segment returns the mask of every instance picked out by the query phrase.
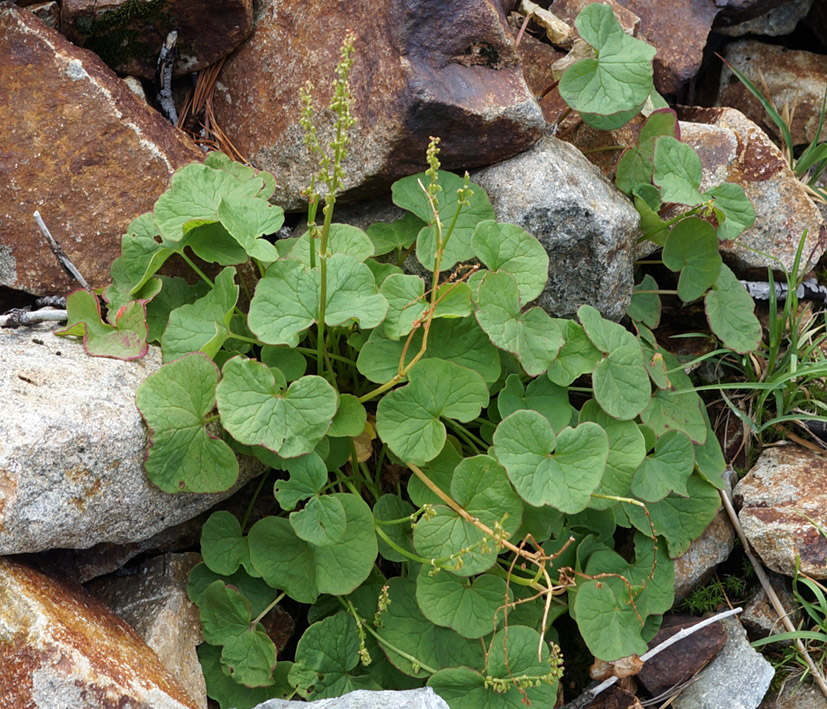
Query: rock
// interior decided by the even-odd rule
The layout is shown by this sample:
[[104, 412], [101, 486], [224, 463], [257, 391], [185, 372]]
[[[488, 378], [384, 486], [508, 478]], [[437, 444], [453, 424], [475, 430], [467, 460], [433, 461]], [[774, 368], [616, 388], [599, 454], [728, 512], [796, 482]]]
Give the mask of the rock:
[[337, 698], [319, 700], [311, 702], [290, 701], [278, 699], [272, 699], [259, 704], [253, 709], [284, 709], [293, 708], [300, 709], [304, 708], [309, 709], [448, 709], [448, 704], [435, 693], [431, 687], [400, 691], [383, 691], [357, 690]]
[[714, 572], [717, 565], [727, 560], [734, 546], [735, 540], [735, 532], [725, 510], [721, 508], [702, 534], [692, 542], [686, 552], [674, 561], [675, 581], [675, 601], [681, 600], [708, 580]]
[[92, 0], [63, 0], [61, 30], [71, 41], [96, 53], [113, 69], [122, 74], [134, 74], [148, 79], [154, 76], [159, 52], [169, 32], [178, 30], [177, 53], [174, 70], [178, 76], [201, 70], [230, 53], [248, 37], [252, 30], [253, 0], [169, 0], [136, 2], [132, 0], [108, 0], [102, 3]]
[[[565, 53], [557, 50], [549, 44], [541, 41], [529, 34], [525, 33], [516, 47], [526, 84], [534, 96], [538, 99], [547, 93], [556, 82], [554, 78], [551, 66], [555, 61], [564, 57]], [[516, 37], [517, 30], [513, 31]]]
[[710, 664], [698, 675], [697, 679], [680, 694], [670, 706], [675, 709], [756, 709], [766, 693], [775, 671], [771, 664], [759, 653], [751, 647], [746, 637], [746, 633], [736, 618], [730, 617], [720, 621], [726, 631], [727, 639], [725, 646]]
[[115, 575], [95, 580], [86, 586], [87, 591], [106, 604], [138, 633], [159, 658], [164, 666], [181, 684], [199, 708], [207, 709], [206, 685], [195, 648], [203, 641], [198, 608], [189, 600], [186, 589], [189, 570], [202, 560], [199, 554], [192, 552], [184, 554], [168, 554], [154, 557], [131, 569], [129, 575]]
[[813, 0], [794, 0], [769, 10], [766, 14], [744, 22], [726, 27], [712, 27], [715, 31], [729, 36], [738, 37], [750, 34], [768, 36], [782, 36], [792, 33], [800, 20], [807, 16], [813, 4]]
[[674, 0], [670, 2], [654, 3], [649, 0], [617, 0], [640, 18], [640, 37], [659, 50], [653, 61], [655, 87], [660, 93], [671, 94], [678, 91], [698, 73], [703, 57], [703, 51], [713, 22], [718, 14], [720, 3], [707, 0]]
[[517, 224], [533, 235], [543, 244], [550, 256], [549, 283], [536, 303], [555, 316], [573, 317], [580, 305], [591, 304], [607, 318], [619, 321], [630, 301], [633, 278], [631, 254], [636, 238], [639, 216], [628, 200], [573, 146], [551, 137], [546, 137], [529, 151], [504, 162], [472, 173], [472, 180], [486, 189], [499, 221]]
[[759, 278], [765, 281], [767, 268], [791, 270], [802, 233], [808, 231], [803, 251], [810, 264], [815, 264], [823, 253], [827, 244], [827, 231], [822, 215], [809, 197], [803, 184], [798, 181], [779, 150], [759, 127], [736, 110], [729, 108], [684, 108], [679, 111], [681, 122], [681, 140], [696, 149], [703, 166], [702, 191], [728, 180], [740, 185], [755, 208], [756, 218], [754, 225], [739, 236], [737, 240], [721, 242], [721, 253], [741, 278]]
[[[637, 36], [640, 28], [641, 21], [639, 15], [625, 7], [626, 3], [624, 0], [608, 0], [604, 4], [610, 5], [619, 23], [626, 33], [632, 36]], [[552, 11], [557, 17], [573, 27], [577, 16], [587, 5], [592, 4], [593, 0], [554, 0]]]
[[795, 575], [795, 559], [800, 556], [800, 571], [818, 579], [827, 579], [827, 541], [817, 526], [827, 529], [827, 461], [803, 447], [792, 445], [765, 449], [751, 470], [737, 485], [734, 492], [734, 503], [739, 509], [739, 519], [748, 540], [765, 565], [776, 572], [789, 576]]
[[643, 709], [643, 706], [635, 695], [622, 689], [616, 684], [601, 693], [593, 700], [589, 703], [585, 705], [584, 709]]
[[132, 219], [151, 208], [176, 168], [204, 156], [184, 135], [136, 97], [118, 77], [91, 53], [77, 48], [30, 13], [7, 2], [0, 3], [0, 122], [3, 127], [3, 146], [0, 157], [0, 285], [39, 295], [64, 294], [77, 287], [49, 250], [34, 223], [32, 213], [38, 209], [53, 235], [93, 288], [108, 284], [110, 263], [120, 254], [120, 237]]
[[779, 693], [770, 691], [759, 706], [759, 709], [827, 709], [827, 699], [818, 687], [810, 680], [797, 681], [790, 678], [783, 686]]
[[0, 554], [32, 552], [55, 548], [87, 548], [101, 542], [126, 543], [142, 540], [198, 514], [226, 497], [263, 467], [244, 458], [237, 486], [221, 494], [166, 494], [149, 483], [143, 471], [145, 428], [133, 399], [138, 383], [160, 366], [160, 354], [154, 347], [145, 359], [130, 362], [89, 357], [75, 338], [57, 338], [46, 325], [26, 330], [0, 330], [0, 374], [5, 402], [0, 409]]
[[[651, 696], [658, 696], [673, 687], [684, 683], [709, 664], [726, 643], [727, 635], [721, 623], [713, 623], [682, 639], [645, 662], [642, 669], [637, 675], [637, 679]], [[648, 644], [650, 650], [682, 630], [698, 623], [701, 619], [691, 616], [669, 616], [664, 617], [663, 624], [657, 634]]]
[[57, 2], [52, 1], [48, 2], [41, 2], [36, 4], [28, 5], [26, 9], [36, 15], [46, 26], [52, 28], [57, 28], [60, 21], [60, 14], [61, 10], [60, 6]]
[[741, 23], [765, 14], [770, 10], [784, 4], [790, 0], [714, 0], [715, 4], [720, 10], [720, 14], [718, 19], [720, 26], [726, 26]]
[[[346, 28], [357, 30], [351, 80], [354, 115], [359, 121], [352, 130], [343, 197], [353, 199], [378, 194], [397, 178], [423, 170], [429, 135], [442, 137], [440, 158], [445, 169], [474, 167], [498, 162], [529, 147], [539, 138], [544, 125], [543, 116], [522, 75], [512, 35], [499, 0], [471, 0], [461, 3], [408, 2], [330, 3], [319, 0], [265, 0], [257, 5], [254, 32], [248, 41], [228, 59], [219, 76], [214, 99], [215, 118], [237, 149], [258, 167], [274, 171], [279, 185], [273, 201], [290, 210], [300, 210], [306, 201], [300, 196], [316, 169], [306, 150], [299, 121], [301, 107], [299, 91], [309, 79], [315, 83], [314, 102], [317, 107], [330, 103], [330, 85]], [[329, 111], [317, 109], [320, 139], [324, 145], [332, 134]]]
[[52, 579], [18, 562], [0, 558], [0, 625], [3, 629], [3, 641], [0, 645], [0, 705], [10, 708], [53, 709], [60, 707], [76, 709], [101, 709], [109, 707], [128, 707], [136, 709], [197, 709], [198, 705], [194, 703], [183, 688], [164, 667], [156, 655], [132, 629], [101, 603], [83, 591]]
[[[762, 587], [758, 585], [745, 603], [743, 612], [740, 617], [742, 623], [752, 641], [767, 637], [772, 634], [787, 632], [782, 621], [770, 602]], [[797, 627], [801, 616], [801, 609], [796, 598], [789, 588], [789, 580], [776, 574], [770, 573], [769, 578], [771, 584], [794, 626]], [[775, 643], [764, 647], [768, 650], [776, 650], [785, 645], [793, 644], [791, 640]]]
[[[827, 73], [827, 56], [751, 40], [742, 40], [728, 45], [725, 58], [763, 92], [765, 81], [771, 99], [783, 116], [784, 106], [791, 110], [794, 106], [793, 119], [790, 126], [794, 144], [809, 143], [815, 136], [818, 129], [819, 115], [824, 94], [824, 78]], [[778, 142], [780, 138], [780, 132], [759, 103], [725, 64], [721, 73], [716, 105], [736, 108], [762, 128]], [[827, 125], [820, 133], [820, 140], [827, 140]]]

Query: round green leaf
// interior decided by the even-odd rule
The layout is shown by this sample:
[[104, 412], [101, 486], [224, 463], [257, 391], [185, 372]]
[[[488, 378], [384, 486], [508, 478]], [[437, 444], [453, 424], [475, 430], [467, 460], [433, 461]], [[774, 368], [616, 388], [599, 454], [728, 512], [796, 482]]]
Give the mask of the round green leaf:
[[585, 7], [576, 18], [575, 24], [581, 37], [597, 50], [597, 58], [580, 60], [571, 66], [559, 81], [559, 93], [567, 104], [579, 112], [607, 115], [639, 109], [653, 89], [652, 59], [656, 50], [644, 42], [626, 35], [616, 19], [611, 6], [595, 3]]
[[451, 628], [463, 636], [469, 638], [479, 638], [495, 630], [498, 623], [502, 623], [504, 606], [511, 597], [504, 579], [489, 575], [483, 575], [472, 581], [444, 571], [432, 575], [432, 569], [422, 565], [416, 583], [416, 596], [419, 606], [425, 617], [437, 625]]
[[762, 332], [761, 325], [754, 313], [755, 305], [751, 298], [730, 269], [724, 265], [714, 287], [705, 297], [705, 310], [711, 330], [723, 341], [724, 345], [740, 353], [746, 353], [755, 350], [760, 343]]
[[291, 669], [289, 677], [291, 683], [300, 695], [306, 698], [317, 699], [336, 697], [356, 689], [365, 688], [364, 679], [352, 677], [349, 673], [359, 665], [359, 637], [354, 619], [348, 614], [341, 612], [335, 615], [313, 624], [307, 629], [297, 645], [294, 665]]
[[170, 313], [167, 327], [161, 339], [161, 344], [164, 360], [168, 361], [195, 351], [201, 351], [213, 358], [227, 338], [228, 326], [239, 295], [239, 286], [234, 283], [235, 270], [231, 267], [227, 267], [215, 278], [215, 286], [204, 296], [193, 303], [180, 306]]
[[647, 644], [641, 637], [642, 626], [631, 602], [628, 591], [617, 593], [613, 585], [602, 580], [587, 581], [578, 587], [574, 603], [574, 609], [579, 630], [590, 651], [597, 658], [610, 661], [633, 654], [643, 654], [648, 650]]
[[679, 222], [668, 234], [662, 255], [664, 264], [674, 272], [680, 271], [678, 286], [678, 296], [685, 302], [693, 301], [705, 293], [718, 279], [723, 264], [718, 249], [718, 241], [714, 227], [706, 221], [695, 217], [689, 217]]
[[526, 372], [533, 377], [546, 371], [554, 360], [563, 343], [563, 338], [554, 320], [541, 308], [532, 308], [523, 313], [521, 309], [518, 287], [513, 277], [503, 272], [488, 272], [479, 286], [477, 297], [478, 308], [476, 314], [477, 320], [494, 345], [517, 356]]
[[530, 382], [524, 388], [518, 375], [512, 374], [506, 380], [505, 385], [498, 395], [497, 406], [502, 419], [519, 409], [531, 409], [543, 414], [550, 422], [554, 431], [558, 432], [570, 424], [573, 410], [569, 403], [567, 389], [557, 386], [545, 377], [538, 377]]
[[[638, 425], [632, 421], [620, 421], [605, 413], [593, 399], [581, 407], [580, 422], [593, 421], [604, 429], [609, 439], [609, 452], [604, 473], [600, 483], [595, 492], [602, 495], [628, 496], [635, 472], [643, 461], [646, 455], [645, 438]], [[593, 497], [589, 506], [594, 509], [605, 509], [615, 504], [614, 500], [608, 500]]]
[[653, 180], [661, 189], [661, 198], [666, 204], [670, 202], [694, 206], [704, 202], [704, 196], [698, 191], [702, 178], [702, 166], [700, 158], [692, 147], [670, 136], [662, 136], [656, 140], [653, 162], [654, 168]]
[[[522, 516], [522, 502], [512, 488], [505, 471], [494, 459], [486, 455], [479, 455], [461, 460], [457, 466], [452, 477], [450, 491], [451, 497], [473, 517], [492, 529], [499, 525], [507, 538], [520, 527]], [[443, 504], [434, 507], [436, 514], [417, 523], [414, 532], [414, 545], [419, 555], [431, 559], [446, 559], [453, 555], [454, 572], [461, 576], [469, 576], [486, 570], [494, 564], [499, 550], [494, 541], [487, 537], [483, 531], [458, 515], [455, 511]]]
[[376, 428], [383, 441], [403, 460], [420, 465], [434, 458], [441, 450], [446, 438], [445, 426], [440, 420], [441, 415], [464, 422], [474, 419], [488, 402], [488, 388], [480, 375], [471, 370], [448, 361], [433, 359], [424, 359], [412, 368], [408, 375], [409, 384], [386, 395], [378, 404]]
[[651, 386], [648, 373], [645, 367], [640, 345], [636, 341], [633, 345], [619, 347], [613, 350], [599, 362], [592, 375], [592, 381], [595, 398], [600, 406], [610, 415], [621, 420], [631, 420], [641, 413], [649, 404], [651, 395]]
[[250, 445], [261, 445], [285, 457], [295, 457], [311, 452], [326, 433], [336, 413], [338, 398], [335, 390], [324, 378], [315, 375], [305, 376], [292, 383], [286, 391], [279, 386], [271, 369], [263, 364], [245, 357], [234, 357], [225, 364], [222, 379], [217, 388], [216, 397], [223, 427], [239, 442]]
[[419, 319], [426, 310], [426, 305], [424, 301], [424, 281], [419, 277], [414, 275], [394, 274], [387, 277], [382, 284], [379, 291], [388, 302], [388, 313], [383, 325], [385, 333], [391, 340], [397, 340], [411, 331], [415, 321]]
[[524, 304], [536, 299], [542, 292], [548, 279], [549, 256], [545, 249], [537, 239], [517, 225], [487, 220], [477, 225], [472, 236], [471, 246], [478, 259], [491, 271], [500, 271], [510, 274], [517, 284], [520, 302]]
[[239, 683], [250, 687], [267, 686], [273, 684], [272, 673], [276, 663], [276, 648], [272, 641], [263, 630], [251, 628], [251, 611], [249, 602], [235, 589], [218, 579], [207, 588], [200, 605], [200, 613], [205, 641], [215, 645], [223, 645], [221, 664], [227, 674]]
[[[375, 280], [369, 268], [352, 256], [345, 254], [334, 254], [327, 259], [327, 301], [325, 313], [325, 323], [329, 326], [338, 326], [356, 322], [363, 329], [374, 328], [384, 320], [388, 309], [388, 304], [384, 297], [377, 292]], [[320, 287], [320, 271], [314, 268], [313, 273], [318, 291]], [[318, 295], [313, 301], [318, 302]]]
[[[658, 502], [646, 504], [656, 533], [666, 538], [670, 556], [676, 558], [685, 552], [692, 541], [700, 536], [714, 517], [720, 507], [720, 498], [716, 488], [699, 477], [692, 475], [687, 482], [687, 497], [671, 494]], [[652, 534], [649, 519], [640, 507], [623, 503], [623, 508], [635, 528], [648, 535]]]
[[[494, 635], [486, 668], [480, 672], [468, 667], [458, 667], [458, 661], [451, 662], [453, 666], [439, 671], [430, 677], [427, 683], [454, 709], [524, 709], [527, 700], [536, 707], [553, 707], [557, 699], [559, 668], [553, 666], [547, 646], [538, 632], [525, 626], [512, 625]], [[521, 689], [514, 683], [529, 678], [533, 680]], [[493, 677], [499, 680], [496, 684], [490, 681]]]
[[300, 501], [311, 497], [322, 490], [328, 480], [328, 472], [324, 462], [318, 452], [314, 451], [308, 454], [291, 459], [283, 461], [282, 465], [290, 474], [290, 478], [286, 480], [277, 480], [274, 484], [274, 495], [282, 509], [290, 511], [295, 508], [296, 504]]
[[311, 498], [304, 508], [289, 515], [289, 521], [294, 531], [299, 538], [311, 544], [318, 546], [327, 546], [338, 543], [342, 540], [346, 530], [346, 517], [344, 507], [338, 499], [330, 495], [324, 495]]
[[349, 394], [340, 394], [338, 408], [327, 435], [334, 437], [355, 437], [360, 435], [365, 429], [367, 414], [365, 409], [356, 396]]
[[288, 382], [292, 382], [304, 375], [307, 369], [307, 359], [299, 352], [286, 346], [274, 346], [266, 345], [261, 348], [261, 361], [268, 366], [280, 370]]
[[215, 393], [219, 374], [217, 366], [202, 353], [188, 355], [165, 365], [145, 379], [136, 392], [136, 402], [150, 432], [149, 448], [145, 466], [149, 480], [166, 492], [219, 492], [228, 489], [237, 479], [239, 467], [235, 455], [228, 445], [208, 429], [207, 419], [215, 406]]
[[[342, 253], [350, 255], [360, 262], [364, 262], [367, 258], [374, 255], [374, 246], [368, 235], [362, 230], [352, 225], [332, 223], [330, 227], [328, 236], [327, 247], [328, 254]], [[312, 240], [317, 264], [320, 244], [320, 238], [311, 239], [308, 231], [294, 241], [287, 258], [298, 260], [308, 266], [310, 265], [310, 244]]]
[[204, 562], [210, 570], [223, 575], [228, 576], [234, 573], [242, 562], [249, 559], [246, 539], [243, 535], [240, 523], [233, 514], [225, 510], [221, 510], [213, 513], [203, 525], [201, 533], [201, 552]]
[[[469, 183], [472, 193], [469, 198], [470, 204], [462, 207], [444, 250], [440, 270], [450, 270], [457, 262], [472, 259], [471, 237], [478, 222], [495, 218], [494, 210], [484, 189], [473, 183]], [[423, 173], [399, 179], [392, 186], [392, 198], [395, 204], [412, 212], [429, 225], [433, 219], [433, 212], [420, 184], [430, 184], [430, 177]], [[457, 212], [457, 190], [464, 187], [464, 179], [450, 172], [438, 171], [438, 181], [440, 186], [438, 212], [444, 230], [448, 229]], [[416, 255], [421, 264], [428, 270], [433, 270], [436, 245], [436, 232], [430, 225], [422, 228], [417, 238]]]
[[[452, 630], [436, 626], [423, 616], [416, 599], [414, 581], [398, 577], [388, 580], [389, 607], [382, 615], [382, 625], [376, 630], [385, 643], [380, 641], [380, 645], [391, 663], [405, 674], [415, 677], [427, 677], [430, 673], [422, 665], [435, 669], [456, 664], [462, 664], [476, 667], [482, 665], [483, 653], [479, 641], [464, 638]], [[400, 655], [394, 648], [402, 650], [409, 656]]]
[[284, 221], [284, 213], [282, 208], [271, 204], [265, 199], [258, 197], [228, 197], [222, 196], [219, 201], [217, 215], [225, 229], [244, 249], [249, 256], [264, 262], [273, 262], [279, 257], [273, 244], [259, 237], [266, 234], [273, 234], [280, 229]]
[[741, 186], [734, 183], [727, 182], [710, 189], [704, 195], [714, 197], [714, 208], [719, 224], [717, 236], [720, 241], [732, 240], [754, 224], [756, 215], [754, 208]]
[[556, 384], [562, 387], [567, 387], [576, 379], [583, 374], [591, 373], [601, 358], [601, 352], [595, 347], [587, 336], [582, 326], [571, 320], [558, 321], [564, 341], [563, 345], [554, 361], [548, 369], [548, 378]]
[[654, 502], [660, 500], [673, 491], [679, 495], [687, 496], [686, 482], [694, 470], [695, 458], [693, 444], [685, 434], [674, 430], [666, 433], [657, 440], [654, 452], [645, 459], [636, 473], [632, 485], [632, 491], [634, 496], [644, 501]]
[[268, 344], [298, 346], [299, 336], [316, 320], [318, 301], [316, 282], [311, 272], [300, 261], [290, 260], [278, 260], [267, 269], [264, 277], [259, 281], [250, 304], [248, 323], [251, 330], [260, 339]]
[[[491, 343], [474, 318], [466, 317], [457, 319], [439, 319], [432, 322], [427, 349], [423, 358], [448, 360], [478, 372], [488, 384], [498, 380], [501, 371], [499, 352]], [[382, 328], [375, 328], [362, 348], [357, 361], [357, 369], [372, 382], [385, 383], [397, 374], [406, 340], [394, 341], [387, 337]], [[423, 327], [415, 332], [406, 354], [405, 364], [409, 363], [420, 349]]]
[[534, 506], [549, 505], [566, 513], [573, 514], [585, 509], [589, 502], [591, 494], [599, 484], [605, 468], [609, 450], [608, 437], [601, 427], [593, 423], [584, 423], [574, 429], [566, 428], [556, 437], [547, 418], [534, 411], [520, 410], [502, 420], [494, 434], [494, 455], [505, 467], [517, 491], [524, 500]]
[[316, 546], [300, 539], [286, 519], [274, 517], [265, 517], [252, 526], [248, 535], [248, 541], [252, 563], [264, 580], [274, 588], [280, 588], [298, 602], [313, 603], [321, 592], [344, 596], [357, 588], [368, 576], [376, 559], [378, 548], [371, 511], [363, 499], [351, 494], [334, 494], [342, 505], [346, 516], [346, 529], [339, 542], [324, 546]]

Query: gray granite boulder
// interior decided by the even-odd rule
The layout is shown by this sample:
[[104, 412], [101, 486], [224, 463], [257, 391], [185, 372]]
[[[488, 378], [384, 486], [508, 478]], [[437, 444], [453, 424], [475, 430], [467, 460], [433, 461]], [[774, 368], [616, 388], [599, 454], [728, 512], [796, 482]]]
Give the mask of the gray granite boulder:
[[146, 358], [129, 362], [88, 356], [77, 339], [55, 337], [53, 327], [39, 326], [29, 330], [0, 330], [0, 391], [4, 392], [0, 415], [0, 554], [14, 554], [58, 548], [85, 549], [101, 542], [124, 543], [142, 540], [204, 511], [232, 493], [264, 467], [245, 459], [236, 486], [221, 494], [166, 494], [148, 482], [143, 469], [146, 429], [134, 401], [136, 387], [162, 364], [159, 350], [152, 348]]
[[508, 160], [472, 173], [471, 178], [486, 189], [499, 221], [516, 224], [535, 236], [544, 246], [550, 257], [549, 281], [537, 304], [554, 316], [573, 317], [581, 305], [590, 304], [608, 318], [619, 321], [630, 301], [633, 285], [633, 250], [638, 233], [639, 215], [627, 198], [593, 165], [574, 146], [552, 137], [545, 137], [529, 150]]
[[428, 687], [418, 689], [401, 691], [381, 691], [359, 690], [347, 694], [341, 697], [314, 701], [309, 703], [276, 699], [269, 700], [258, 705], [253, 709], [288, 709], [292, 708], [325, 709], [448, 709], [448, 704], [434, 693], [433, 689]]

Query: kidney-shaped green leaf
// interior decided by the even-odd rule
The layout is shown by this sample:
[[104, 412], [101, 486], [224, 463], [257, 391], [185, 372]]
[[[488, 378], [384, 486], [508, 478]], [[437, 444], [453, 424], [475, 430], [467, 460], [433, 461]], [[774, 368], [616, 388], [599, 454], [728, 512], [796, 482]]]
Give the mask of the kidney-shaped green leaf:
[[136, 392], [136, 403], [150, 431], [150, 445], [145, 465], [147, 475], [152, 482], [166, 492], [219, 492], [228, 489], [237, 479], [239, 467], [235, 455], [228, 445], [207, 428], [209, 416], [215, 406], [215, 393], [219, 375], [217, 366], [203, 354], [195, 353], [166, 364], [145, 379]]
[[512, 414], [501, 422], [494, 433], [494, 455], [505, 467], [520, 496], [528, 503], [535, 506], [548, 505], [570, 514], [578, 513], [587, 507], [592, 492], [596, 489], [602, 478], [609, 452], [609, 442], [606, 432], [597, 424], [588, 421], [574, 428], [566, 428], [556, 437], [547, 418], [534, 411], [521, 410]]
[[323, 377], [308, 375], [295, 381], [285, 390], [279, 385], [270, 367], [242, 356], [233, 358], [224, 365], [222, 381], [218, 385], [216, 396], [223, 427], [239, 442], [250, 445], [261, 445], [287, 458], [299, 456], [311, 452], [326, 433], [336, 413], [339, 398], [332, 386]]
[[446, 438], [445, 426], [439, 419], [443, 416], [465, 422], [475, 418], [488, 401], [488, 388], [480, 375], [469, 369], [445, 360], [427, 359], [419, 362], [408, 374], [409, 384], [386, 395], [378, 404], [376, 428], [382, 439], [396, 455], [408, 462], [420, 465], [436, 457], [442, 448]]

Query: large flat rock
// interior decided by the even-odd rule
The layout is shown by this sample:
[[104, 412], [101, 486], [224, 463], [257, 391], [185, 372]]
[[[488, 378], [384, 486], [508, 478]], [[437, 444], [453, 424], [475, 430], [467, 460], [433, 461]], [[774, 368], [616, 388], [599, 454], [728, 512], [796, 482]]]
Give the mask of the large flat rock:
[[49, 327], [39, 326], [32, 330], [0, 330], [0, 389], [3, 393], [3, 404], [0, 408], [0, 555], [33, 552], [56, 548], [85, 549], [102, 542], [123, 544], [138, 541], [200, 513], [230, 494], [263, 467], [244, 458], [241, 473], [237, 486], [222, 494], [166, 494], [148, 482], [143, 467], [146, 430], [134, 400], [136, 386], [161, 365], [160, 351], [153, 347], [146, 358], [131, 362], [89, 357], [75, 338], [57, 338]]

